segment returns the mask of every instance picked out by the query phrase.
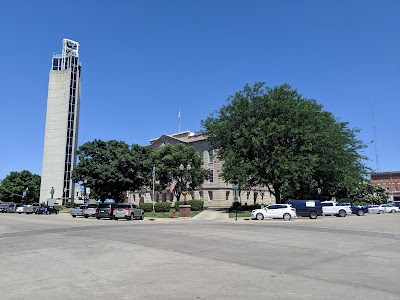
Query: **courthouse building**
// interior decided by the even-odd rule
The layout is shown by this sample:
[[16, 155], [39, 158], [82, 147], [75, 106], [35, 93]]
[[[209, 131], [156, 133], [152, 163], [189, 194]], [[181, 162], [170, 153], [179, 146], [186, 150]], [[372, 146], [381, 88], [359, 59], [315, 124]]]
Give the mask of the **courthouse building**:
[[[197, 189], [187, 196], [187, 200], [194, 199], [203, 200], [206, 207], [230, 207], [234, 199], [234, 191], [231, 184], [226, 184], [220, 176], [223, 162], [218, 159], [216, 152], [207, 141], [205, 136], [201, 134], [195, 134], [189, 131], [185, 131], [173, 134], [165, 134], [157, 138], [150, 140], [150, 144], [153, 149], [157, 149], [168, 144], [172, 144], [183, 143], [195, 148], [199, 153], [205, 169], [211, 170], [211, 175], [209, 179], [204, 182], [202, 186]], [[244, 205], [246, 202], [249, 206], [255, 203], [266, 204], [275, 203], [275, 197], [269, 193], [267, 189], [254, 189], [249, 191], [240, 191], [238, 194], [238, 200]], [[142, 196], [137, 193], [128, 193], [128, 197], [130, 202], [138, 203], [140, 197], [143, 197], [145, 202], [152, 202], [151, 193], [144, 193]], [[160, 193], [156, 193], [155, 197], [155, 201], [175, 201], [173, 194], [167, 190]]]

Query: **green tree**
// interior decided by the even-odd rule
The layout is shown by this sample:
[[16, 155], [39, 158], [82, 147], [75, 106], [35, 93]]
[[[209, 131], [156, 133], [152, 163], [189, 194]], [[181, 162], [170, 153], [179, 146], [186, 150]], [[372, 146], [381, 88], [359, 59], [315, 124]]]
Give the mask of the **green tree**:
[[149, 185], [151, 174], [151, 167], [149, 157], [151, 150], [149, 147], [144, 147], [137, 145], [128, 146], [125, 142], [112, 140], [110, 141], [95, 140], [86, 143], [79, 147], [78, 152], [79, 164], [73, 169], [72, 180], [75, 182], [83, 182], [86, 178], [88, 186], [91, 190], [91, 197], [97, 198], [103, 201], [110, 197], [116, 202], [122, 202], [124, 199], [124, 192], [131, 190], [136, 190], [143, 186]]
[[388, 198], [389, 198], [387, 193], [385, 187], [377, 184], [374, 184], [365, 180], [354, 186], [356, 186], [350, 194], [350, 198], [355, 202], [367, 204], [378, 204], [387, 203]]
[[317, 104], [315, 100], [303, 98], [298, 92], [286, 84], [272, 88], [266, 87], [264, 83], [257, 83], [252, 87], [246, 85], [243, 90], [228, 98], [229, 102], [201, 123], [209, 141], [218, 151], [220, 158], [224, 160], [222, 176], [226, 182], [240, 181], [240, 186], [253, 187], [265, 187], [275, 196], [277, 204], [281, 202], [282, 195], [288, 197], [299, 196], [307, 198], [315, 197], [319, 191], [326, 193], [336, 193], [350, 187], [355, 182], [352, 178], [359, 180], [366, 171], [364, 166], [360, 161], [364, 158], [357, 152], [364, 147], [363, 143], [355, 138], [356, 130], [347, 128], [347, 123], [337, 121], [331, 113], [322, 110], [322, 106]]
[[[173, 179], [177, 181], [176, 185], [173, 191], [174, 195], [177, 199], [179, 201], [181, 193], [187, 188], [189, 192], [202, 185], [204, 180], [209, 179], [210, 171], [203, 168], [200, 155], [194, 148], [182, 143], [179, 143], [174, 145], [168, 144], [153, 152], [151, 158], [156, 168], [155, 177], [157, 183], [156, 188], [159, 191], [169, 188], [170, 184]], [[180, 170], [181, 163], [185, 170]], [[190, 170], [186, 170], [188, 165], [190, 165]], [[188, 186], [186, 188], [185, 181]]]
[[[14, 202], [18, 203], [20, 202], [27, 203], [38, 202], [40, 195], [40, 190], [41, 178], [39, 175], [33, 174], [30, 171], [24, 170], [20, 172], [12, 172], [8, 175], [1, 181], [0, 188], [0, 200], [7, 202]], [[22, 196], [25, 194], [25, 197]]]

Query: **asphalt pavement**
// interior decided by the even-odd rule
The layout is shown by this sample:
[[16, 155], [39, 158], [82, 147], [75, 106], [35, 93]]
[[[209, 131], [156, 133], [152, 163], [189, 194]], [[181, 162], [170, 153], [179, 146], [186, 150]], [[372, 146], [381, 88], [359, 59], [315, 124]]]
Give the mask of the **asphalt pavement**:
[[236, 220], [225, 218], [216, 220], [172, 219], [121, 221], [73, 218], [66, 214], [52, 215], [34, 215], [0, 214], [0, 257], [1, 299], [183, 299], [380, 299], [400, 299], [400, 285], [397, 280], [400, 275], [400, 214], [368, 215], [363, 217], [351, 216], [344, 218], [326, 217], [313, 220], [302, 218], [289, 221], [277, 220], [252, 221], [243, 219]]

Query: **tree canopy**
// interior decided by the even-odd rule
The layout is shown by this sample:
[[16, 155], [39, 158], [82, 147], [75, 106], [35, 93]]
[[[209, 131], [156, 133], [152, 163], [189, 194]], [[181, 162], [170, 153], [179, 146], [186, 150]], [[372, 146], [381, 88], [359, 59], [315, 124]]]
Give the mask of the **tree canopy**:
[[75, 182], [83, 182], [86, 178], [87, 184], [90, 189], [91, 197], [99, 199], [103, 201], [109, 198], [114, 199], [115, 203], [124, 201], [124, 192], [136, 190], [144, 186], [149, 186], [151, 179], [151, 164], [149, 158], [151, 150], [149, 147], [144, 147], [137, 145], [130, 146], [124, 142], [112, 140], [109, 141], [96, 140], [86, 143], [79, 147], [78, 152], [79, 164], [73, 169], [72, 180]]
[[363, 204], [378, 204], [387, 203], [388, 198], [389, 198], [387, 193], [385, 187], [377, 184], [374, 184], [368, 181], [363, 181], [358, 183], [349, 196], [353, 201]]
[[[39, 175], [33, 174], [28, 170], [24, 170], [20, 172], [12, 172], [8, 175], [1, 181], [0, 188], [0, 200], [6, 202], [13, 202], [18, 203], [22, 202], [26, 203], [38, 202], [40, 195], [40, 190], [41, 178]], [[25, 197], [22, 196], [25, 195]]]
[[[187, 188], [189, 192], [202, 185], [204, 181], [209, 178], [209, 170], [203, 169], [200, 155], [193, 147], [180, 143], [174, 145], [168, 144], [156, 150], [151, 155], [151, 159], [156, 167], [155, 178], [157, 183], [156, 188], [159, 191], [169, 188], [170, 184], [174, 178], [177, 182], [173, 192], [175, 197], [179, 200], [181, 194], [185, 189], [185, 181], [187, 184]], [[181, 163], [185, 170], [180, 170]], [[188, 163], [190, 166], [190, 170], [187, 170]]]
[[210, 143], [218, 152], [220, 158], [224, 160], [223, 171], [221, 175], [225, 181], [233, 183], [239, 182], [240, 186], [253, 187], [266, 187], [275, 197], [278, 204], [283, 197], [304, 198], [315, 198], [320, 190], [325, 194], [332, 194], [345, 193], [354, 184], [359, 182], [366, 173], [367, 169], [362, 163], [363, 156], [357, 152], [365, 147], [362, 141], [356, 139], [357, 130], [348, 128], [348, 123], [340, 122], [329, 112], [323, 111], [323, 107], [314, 100], [304, 98], [290, 86], [286, 84], [272, 88], [268, 87], [263, 83], [256, 83], [253, 87], [246, 85], [243, 90], [228, 98], [228, 103], [206, 119], [201, 122]]

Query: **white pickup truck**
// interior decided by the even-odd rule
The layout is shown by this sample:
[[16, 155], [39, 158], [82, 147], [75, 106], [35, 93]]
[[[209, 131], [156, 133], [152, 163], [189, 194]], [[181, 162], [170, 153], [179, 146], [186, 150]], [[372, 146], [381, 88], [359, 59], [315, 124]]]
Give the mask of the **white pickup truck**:
[[341, 206], [343, 205], [338, 206], [338, 203], [333, 201], [323, 201], [322, 203], [321, 201], [323, 215], [332, 215], [341, 217], [345, 217], [347, 214], [351, 214], [352, 212], [351, 207], [350, 205], [346, 206]]

